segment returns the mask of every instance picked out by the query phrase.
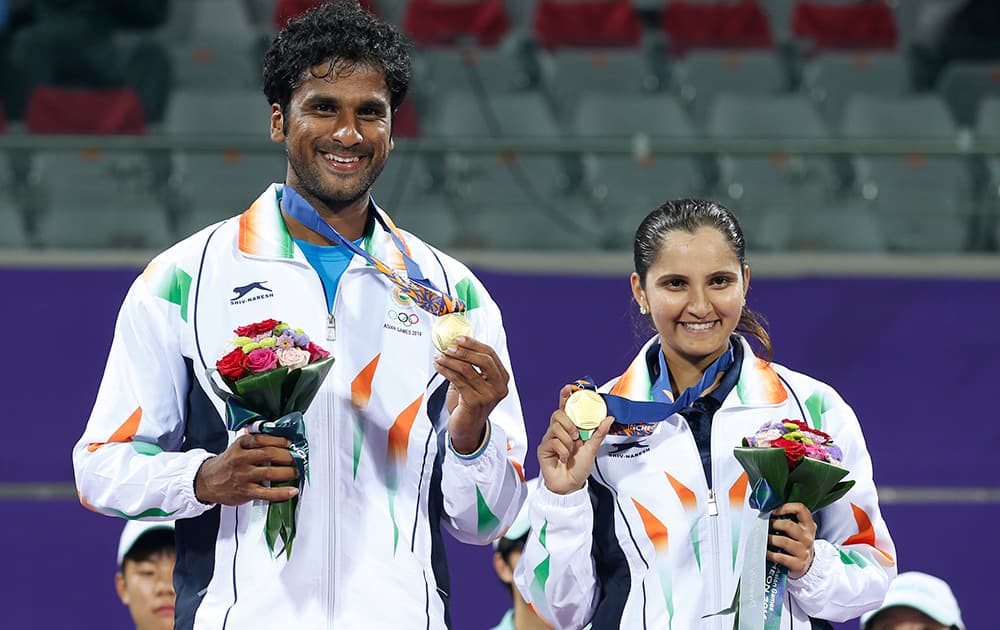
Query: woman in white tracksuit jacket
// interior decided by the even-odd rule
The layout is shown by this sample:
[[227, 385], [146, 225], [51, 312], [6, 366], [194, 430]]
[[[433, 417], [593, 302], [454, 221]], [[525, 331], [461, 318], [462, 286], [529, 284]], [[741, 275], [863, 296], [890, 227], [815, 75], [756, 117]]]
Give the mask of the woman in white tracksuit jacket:
[[895, 572], [894, 547], [878, 508], [871, 463], [857, 417], [832, 388], [812, 378], [758, 358], [743, 335], [753, 337], [769, 352], [768, 334], [744, 304], [749, 280], [742, 230], [733, 214], [717, 204], [696, 199], [665, 203], [646, 218], [637, 231], [632, 289], [642, 314], [649, 314], [658, 334], [648, 341], [625, 372], [600, 390], [638, 401], [653, 401], [653, 388], [664, 388], [672, 401], [701, 380], [707, 367], [732, 349], [732, 364], [692, 391], [691, 402], [660, 422], [620, 425], [608, 416], [590, 439], [584, 442], [563, 409], [571, 388], [564, 388], [559, 406], [537, 451], [544, 481], [530, 507], [531, 535], [517, 568], [516, 583], [528, 602], [558, 628], [631, 629], [733, 628], [733, 614], [717, 614], [733, 605], [746, 551], [745, 541], [758, 513], [747, 504], [748, 478], [732, 452], [764, 423], [795, 418], [832, 435], [855, 485], [844, 497], [813, 515], [800, 504], [785, 504], [774, 515], [794, 515], [794, 520], [772, 519], [767, 558], [789, 568], [780, 628], [828, 627], [826, 622], [847, 620], [879, 605]]

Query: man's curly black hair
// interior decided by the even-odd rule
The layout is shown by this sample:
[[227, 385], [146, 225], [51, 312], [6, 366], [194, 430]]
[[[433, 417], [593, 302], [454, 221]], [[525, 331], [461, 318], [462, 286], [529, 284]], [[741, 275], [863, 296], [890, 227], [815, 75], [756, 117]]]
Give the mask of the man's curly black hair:
[[409, 86], [411, 67], [408, 43], [395, 28], [379, 20], [360, 7], [355, 0], [340, 0], [320, 4], [292, 20], [277, 35], [265, 54], [263, 72], [263, 91], [270, 104], [279, 104], [285, 115], [292, 95], [314, 66], [328, 62], [327, 70], [316, 77], [326, 77], [335, 72], [350, 72], [356, 65], [367, 65], [382, 72], [390, 93], [391, 106], [394, 112], [403, 101]]

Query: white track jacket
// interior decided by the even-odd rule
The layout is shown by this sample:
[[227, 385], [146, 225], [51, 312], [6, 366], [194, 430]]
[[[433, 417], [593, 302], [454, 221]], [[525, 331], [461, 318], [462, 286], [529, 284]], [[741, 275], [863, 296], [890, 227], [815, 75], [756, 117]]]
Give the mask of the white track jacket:
[[[810, 629], [810, 617], [832, 621], [848, 620], [879, 606], [896, 571], [894, 547], [878, 507], [871, 462], [856, 415], [832, 388], [807, 376], [758, 359], [744, 340], [740, 379], [713, 417], [711, 437], [712, 472], [711, 491], [691, 429], [680, 413], [654, 425], [656, 429], [628, 433], [614, 428], [603, 443], [586, 489], [560, 496], [541, 486], [529, 506], [531, 533], [515, 574], [517, 586], [531, 604], [558, 628], [581, 628], [591, 621], [593, 629], [732, 629], [733, 614], [703, 619], [732, 605], [745, 550], [743, 542], [758, 512], [747, 505], [748, 478], [731, 451], [766, 422], [797, 418], [832, 435], [844, 454], [843, 464], [856, 484], [843, 498], [818, 512], [814, 563], [805, 577], [789, 581], [780, 628]], [[601, 389], [635, 400], [650, 400], [650, 379], [646, 356], [654, 337], [642, 350], [625, 373]]]
[[[119, 315], [108, 362], [92, 414], [73, 455], [79, 500], [91, 510], [132, 519], [177, 519], [177, 629], [445, 628], [449, 589], [440, 525], [462, 541], [483, 545], [500, 536], [516, 515], [526, 493], [522, 469], [526, 438], [517, 390], [512, 380], [508, 395], [491, 414], [487, 445], [476, 457], [462, 458], [447, 444], [446, 381], [433, 370], [432, 317], [401, 295], [386, 277], [356, 255], [340, 280], [332, 312], [328, 314], [322, 281], [289, 236], [279, 210], [280, 185], [273, 185], [243, 214], [200, 231], [154, 259], [130, 288]], [[300, 494], [297, 533], [291, 558], [270, 556], [263, 537], [267, 503], [255, 502], [235, 507], [202, 505], [193, 494], [194, 477], [203, 460], [224, 450], [238, 435], [225, 428], [223, 403], [208, 386], [206, 372], [221, 357], [236, 327], [270, 318], [287, 321], [333, 354], [334, 366], [306, 414], [310, 478]], [[466, 266], [397, 229], [415, 261], [438, 288], [465, 300], [476, 339], [492, 346], [510, 371], [509, 358], [499, 309]], [[363, 248], [396, 269], [404, 265], [387, 232], [377, 224]]]

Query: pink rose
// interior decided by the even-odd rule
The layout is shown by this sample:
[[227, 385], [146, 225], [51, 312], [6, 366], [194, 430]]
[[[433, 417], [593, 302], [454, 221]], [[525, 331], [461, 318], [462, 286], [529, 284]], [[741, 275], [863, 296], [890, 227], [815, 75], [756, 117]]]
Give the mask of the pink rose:
[[259, 373], [276, 368], [278, 363], [278, 359], [275, 351], [271, 348], [258, 348], [249, 353], [246, 360], [246, 367], [253, 373]]
[[281, 366], [287, 367], [291, 369], [300, 368], [309, 364], [310, 357], [310, 353], [306, 350], [294, 347], [285, 347], [277, 349], [276, 354], [278, 362]]

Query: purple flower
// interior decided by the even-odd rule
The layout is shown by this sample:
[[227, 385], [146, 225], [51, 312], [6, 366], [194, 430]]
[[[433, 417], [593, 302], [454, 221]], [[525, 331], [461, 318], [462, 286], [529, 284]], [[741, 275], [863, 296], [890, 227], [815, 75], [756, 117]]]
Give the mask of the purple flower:
[[276, 342], [276, 348], [290, 348], [295, 346], [294, 334], [287, 330], [277, 337]]
[[302, 348], [308, 348], [310, 341], [308, 336], [304, 334], [292, 331], [292, 335], [294, 342], [295, 346]]
[[833, 444], [827, 443], [823, 447], [834, 461], [837, 463], [843, 462], [843, 454], [840, 448]]

